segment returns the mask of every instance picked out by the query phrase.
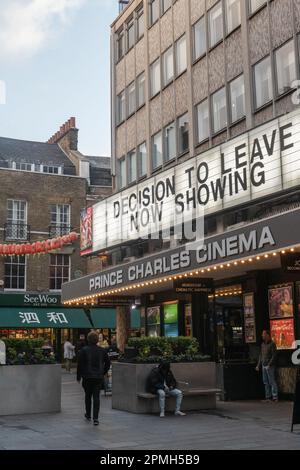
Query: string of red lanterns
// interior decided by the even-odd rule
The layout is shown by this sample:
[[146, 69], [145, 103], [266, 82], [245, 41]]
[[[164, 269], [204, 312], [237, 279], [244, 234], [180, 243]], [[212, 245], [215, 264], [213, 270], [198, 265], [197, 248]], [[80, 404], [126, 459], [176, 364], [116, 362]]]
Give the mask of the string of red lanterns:
[[70, 234], [51, 239], [44, 241], [37, 241], [33, 243], [29, 244], [0, 244], [0, 255], [11, 256], [28, 255], [41, 254], [50, 252], [61, 248], [66, 245], [74, 243], [79, 237], [77, 233], [71, 232]]

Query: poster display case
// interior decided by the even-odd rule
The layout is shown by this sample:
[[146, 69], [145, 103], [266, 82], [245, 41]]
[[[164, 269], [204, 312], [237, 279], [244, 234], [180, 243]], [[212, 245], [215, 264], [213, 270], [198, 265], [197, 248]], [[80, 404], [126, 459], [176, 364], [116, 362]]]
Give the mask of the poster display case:
[[244, 320], [245, 340], [246, 344], [252, 344], [256, 343], [257, 336], [256, 333], [255, 309], [254, 298], [254, 293], [248, 293], [243, 295], [244, 309]]

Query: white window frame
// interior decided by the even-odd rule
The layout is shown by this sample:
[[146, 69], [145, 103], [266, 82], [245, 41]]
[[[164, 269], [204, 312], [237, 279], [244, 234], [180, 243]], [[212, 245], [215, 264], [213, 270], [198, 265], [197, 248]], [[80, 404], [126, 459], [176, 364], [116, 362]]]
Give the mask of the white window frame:
[[[229, 84], [230, 104], [230, 115], [231, 123], [233, 124], [244, 118], [246, 114], [245, 94], [245, 87], [244, 74], [241, 74], [230, 82]], [[240, 80], [243, 79], [243, 87], [244, 91], [243, 98], [244, 102], [243, 103], [243, 111], [244, 111], [242, 116], [237, 116], [234, 120], [233, 115], [233, 106], [234, 104], [232, 98], [232, 86], [239, 80]]]
[[51, 286], [51, 279], [55, 279], [55, 285], [57, 285], [57, 280], [60, 279], [62, 280], [64, 278], [58, 278], [56, 274], [54, 277], [55, 278], [51, 277], [51, 267], [53, 267], [56, 269], [59, 267], [64, 268], [68, 266], [66, 265], [51, 264], [51, 258], [55, 256], [56, 262], [58, 256], [62, 256], [63, 258], [68, 257], [69, 262], [68, 269], [68, 280], [64, 281], [65, 282], [69, 282], [71, 278], [71, 255], [65, 254], [50, 254], [49, 261], [49, 291], [52, 292], [61, 292], [62, 289], [52, 289]]
[[[23, 256], [7, 257], [5, 258], [4, 265], [4, 291], [11, 292], [13, 291], [24, 292], [27, 290], [27, 259], [25, 255], [21, 255]], [[19, 266], [21, 265], [20, 260], [20, 259], [24, 259], [24, 263], [22, 263], [22, 267], [24, 264], [24, 288], [17, 288], [5, 287], [5, 280], [8, 276], [5, 276], [5, 266], [8, 262], [10, 264], [10, 268], [13, 264], [15, 264]], [[12, 280], [11, 269], [10, 269], [10, 273], [9, 277], [10, 281], [10, 286], [12, 282]], [[13, 263], [14, 258], [18, 261], [16, 262], [18, 263]], [[19, 285], [19, 280], [18, 283]]]
[[[161, 76], [161, 62], [159, 57], [158, 59], [153, 62], [150, 66], [150, 97], [152, 98], [158, 94], [161, 90], [162, 83]], [[152, 79], [157, 75], [152, 73], [156, 68], [157, 66], [158, 74], [158, 82], [160, 83], [155, 84], [158, 85], [154, 90], [154, 83], [155, 81]]]
[[[197, 143], [200, 144], [210, 138], [210, 124], [209, 101], [207, 97], [206, 99], [205, 99], [196, 105], [196, 120], [197, 130], [196, 134], [197, 138]], [[208, 126], [207, 135], [203, 136], [203, 138], [200, 138], [199, 127], [200, 122], [199, 118], [200, 110], [205, 104], [207, 112], [208, 118]]]
[[[6, 208], [6, 220], [7, 224], [18, 225], [18, 223], [21, 227], [21, 232], [22, 230], [22, 226], [24, 226], [24, 231], [25, 229], [26, 236], [12, 237], [14, 236], [6, 236], [7, 241], [8, 240], [23, 240], [23, 241], [27, 240], [27, 235], [28, 235], [27, 231], [28, 209], [28, 205], [27, 201], [23, 200], [11, 199], [7, 199]], [[21, 218], [14, 217], [14, 214], [20, 212], [20, 208], [14, 206], [19, 206], [20, 204], [24, 204], [24, 219], [19, 219]], [[9, 211], [12, 211], [13, 217], [9, 217]], [[8, 207], [11, 202], [12, 204], [12, 208]]]
[[[187, 69], [187, 41], [186, 34], [182, 36], [176, 41], [175, 46], [175, 73], [176, 77], [177, 77], [184, 73]], [[184, 57], [182, 58], [179, 53], [181, 49], [182, 44], [184, 44], [182, 51], [184, 52]]]
[[[209, 34], [209, 47], [212, 48], [218, 44], [224, 37], [223, 13], [223, 8], [222, 1], [219, 1], [214, 7], [209, 10], [208, 14]], [[211, 18], [214, 12], [220, 8], [221, 10], [221, 19], [222, 29], [221, 34], [214, 38], [212, 36], [213, 33], [216, 33], [216, 31], [212, 31], [212, 25]]]

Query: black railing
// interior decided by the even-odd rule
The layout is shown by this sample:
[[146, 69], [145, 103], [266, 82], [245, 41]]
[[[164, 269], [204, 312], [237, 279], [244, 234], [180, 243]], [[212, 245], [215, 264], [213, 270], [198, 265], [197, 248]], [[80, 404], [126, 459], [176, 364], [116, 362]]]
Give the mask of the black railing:
[[53, 224], [49, 226], [49, 237], [51, 238], [60, 236], [67, 235], [71, 232], [71, 226], [67, 225], [55, 225]]
[[7, 240], [15, 241], [19, 240], [24, 241], [29, 241], [30, 239], [30, 226], [26, 224], [15, 222], [9, 222], [4, 225], [4, 240], [9, 241]]

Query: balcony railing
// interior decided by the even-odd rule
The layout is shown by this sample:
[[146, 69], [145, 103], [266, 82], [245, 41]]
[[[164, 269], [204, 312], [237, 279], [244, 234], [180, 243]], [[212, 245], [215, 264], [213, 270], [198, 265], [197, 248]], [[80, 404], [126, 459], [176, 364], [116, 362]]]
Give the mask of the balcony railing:
[[15, 222], [9, 222], [4, 225], [4, 240], [9, 241], [29, 241], [30, 239], [30, 226], [26, 224]]
[[71, 232], [71, 226], [67, 225], [55, 225], [53, 224], [49, 226], [49, 237], [51, 238], [60, 236], [67, 235]]

